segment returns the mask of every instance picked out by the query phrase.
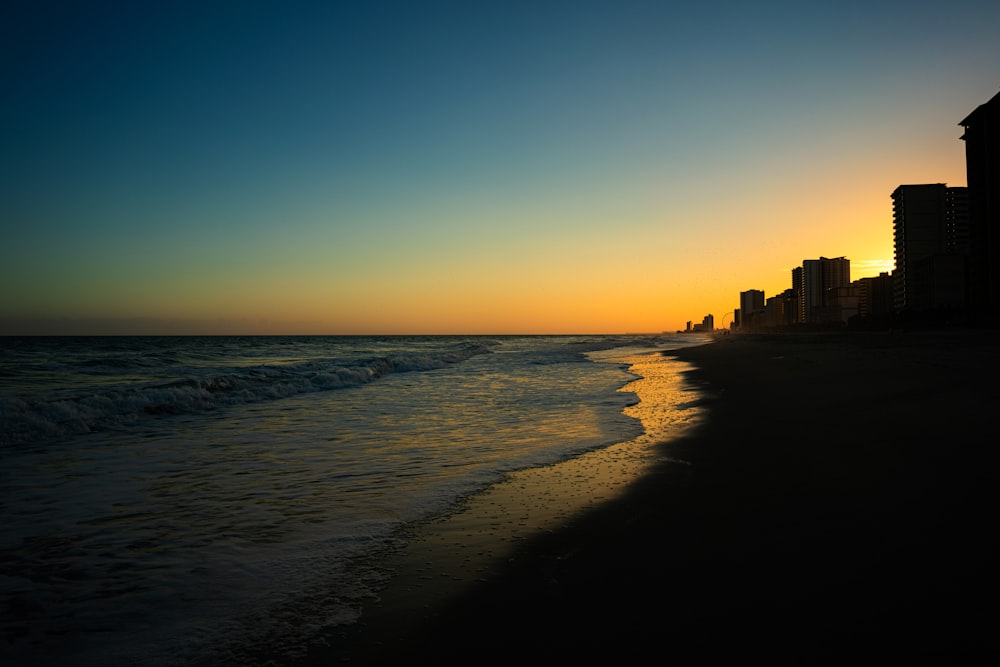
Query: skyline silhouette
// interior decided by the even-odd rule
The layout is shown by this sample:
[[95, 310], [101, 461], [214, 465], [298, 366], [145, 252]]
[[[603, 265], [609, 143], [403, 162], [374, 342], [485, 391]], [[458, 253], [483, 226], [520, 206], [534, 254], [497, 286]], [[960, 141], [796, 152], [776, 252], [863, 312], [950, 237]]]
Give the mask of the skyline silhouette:
[[865, 276], [852, 275], [849, 257], [806, 259], [791, 271], [791, 287], [771, 296], [757, 289], [742, 290], [730, 328], [745, 330], [776, 330], [807, 325], [828, 328], [890, 328], [902, 325], [954, 324], [987, 325], [996, 322], [996, 307], [999, 296], [997, 239], [993, 231], [998, 223], [995, 203], [1000, 199], [1000, 173], [995, 166], [997, 150], [996, 129], [1000, 120], [1000, 92], [978, 106], [959, 124], [967, 130], [960, 138], [965, 142], [970, 186], [950, 186], [945, 183], [901, 184], [891, 194], [893, 205], [892, 231], [894, 255], [893, 270]]

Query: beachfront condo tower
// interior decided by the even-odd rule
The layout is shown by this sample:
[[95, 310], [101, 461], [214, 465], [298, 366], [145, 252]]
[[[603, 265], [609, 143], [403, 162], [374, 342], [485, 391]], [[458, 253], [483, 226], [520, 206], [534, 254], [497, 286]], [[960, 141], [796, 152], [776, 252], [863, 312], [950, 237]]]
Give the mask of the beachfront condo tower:
[[809, 324], [830, 324], [843, 321], [839, 312], [832, 312], [830, 300], [831, 290], [850, 285], [850, 261], [844, 257], [834, 258], [821, 258], [811, 260], [804, 260], [801, 267], [796, 267], [792, 273], [793, 289], [798, 293], [799, 322]]
[[1000, 305], [1000, 230], [1000, 92], [991, 99], [978, 107], [958, 124], [965, 129], [961, 139], [965, 141], [971, 248], [969, 300], [971, 307], [978, 317], [997, 318]]
[[765, 293], [761, 290], [752, 289], [740, 292], [739, 308], [740, 320], [738, 325], [741, 330], [747, 331], [764, 326], [765, 298]]
[[933, 184], [901, 185], [892, 192], [895, 269], [893, 275], [894, 311], [901, 314], [960, 309], [965, 307], [967, 287], [967, 270], [970, 241], [968, 193], [966, 187], [949, 187], [944, 183]]

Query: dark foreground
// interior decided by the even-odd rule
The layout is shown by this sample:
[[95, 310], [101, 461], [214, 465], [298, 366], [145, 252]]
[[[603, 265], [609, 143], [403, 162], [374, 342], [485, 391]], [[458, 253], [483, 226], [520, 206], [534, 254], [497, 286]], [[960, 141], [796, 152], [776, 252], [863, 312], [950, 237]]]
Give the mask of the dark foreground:
[[691, 433], [664, 446], [665, 454], [691, 464], [663, 463], [632, 485], [623, 497], [583, 514], [561, 529], [526, 539], [511, 557], [445, 604], [428, 589], [421, 610], [384, 608], [309, 657], [314, 664], [491, 664], [543, 661], [613, 661], [626, 664], [653, 658], [665, 664], [717, 663], [720, 659], [795, 665], [873, 661], [906, 664], [997, 664], [1000, 593], [998, 515], [1000, 493], [996, 428], [1000, 394], [996, 389], [1000, 350], [988, 332], [753, 337], [725, 336], [716, 343], [675, 353], [698, 366], [689, 379], [707, 391], [709, 418]]

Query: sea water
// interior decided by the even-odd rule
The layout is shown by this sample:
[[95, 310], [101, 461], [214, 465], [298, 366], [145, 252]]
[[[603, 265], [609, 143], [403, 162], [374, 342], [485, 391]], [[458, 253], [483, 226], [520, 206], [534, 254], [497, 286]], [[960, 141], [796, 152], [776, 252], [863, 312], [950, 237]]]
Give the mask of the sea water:
[[235, 648], [291, 658], [323, 630], [356, 622], [361, 604], [385, 581], [376, 557], [398, 543], [401, 528], [449, 512], [459, 501], [501, 480], [506, 473], [550, 464], [641, 435], [643, 426], [625, 410], [637, 397], [621, 388], [633, 378], [623, 355], [668, 350], [705, 341], [701, 335], [652, 336], [362, 337], [146, 337], [0, 338], [0, 661], [6, 664], [145, 665], [225, 662]]

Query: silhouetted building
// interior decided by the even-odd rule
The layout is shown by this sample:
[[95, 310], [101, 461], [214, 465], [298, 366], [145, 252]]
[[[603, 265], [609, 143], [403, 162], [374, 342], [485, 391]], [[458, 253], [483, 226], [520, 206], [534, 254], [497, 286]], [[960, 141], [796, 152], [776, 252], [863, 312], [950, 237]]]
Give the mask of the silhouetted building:
[[859, 315], [866, 318], [868, 317], [884, 319], [892, 315], [894, 311], [894, 302], [893, 279], [889, 273], [883, 272], [876, 277], [861, 278], [859, 282], [861, 287], [859, 309]]
[[970, 227], [970, 304], [978, 315], [996, 318], [1000, 297], [1000, 267], [998, 253], [1000, 242], [1000, 92], [991, 99], [978, 107], [959, 123], [965, 130], [961, 138], [965, 141]]
[[850, 284], [850, 260], [843, 258], [822, 258], [813, 260], [804, 260], [802, 266], [792, 270], [793, 288], [798, 295], [799, 323], [826, 324], [842, 321], [839, 310], [830, 307], [830, 290]]
[[782, 294], [766, 299], [764, 319], [765, 326], [771, 328], [782, 328], [794, 324], [798, 317], [798, 297], [793, 289], [787, 289]]
[[762, 290], [748, 290], [740, 293], [740, 329], [749, 330], [760, 327], [764, 325], [765, 295]]
[[710, 314], [705, 316], [700, 324], [694, 324], [692, 328], [690, 322], [688, 324], [692, 332], [710, 332], [714, 331], [714, 316]]
[[946, 191], [945, 223], [946, 229], [945, 235], [946, 253], [953, 254], [969, 255], [971, 248], [971, 229], [969, 211], [969, 196], [967, 187], [949, 187]]
[[925, 311], [944, 308], [960, 308], [965, 305], [966, 281], [966, 260], [970, 245], [967, 187], [950, 187], [940, 184], [900, 185], [892, 194], [895, 265], [894, 280], [894, 309], [897, 313]]
[[796, 309], [793, 315], [793, 319], [794, 323], [803, 323], [802, 307], [800, 299], [803, 291], [803, 268], [800, 266], [792, 269], [792, 285], [791, 289], [796, 296]]
[[858, 316], [860, 311], [861, 289], [860, 283], [856, 282], [831, 288], [826, 295], [825, 316], [828, 322], [838, 322], [846, 324], [852, 318]]

